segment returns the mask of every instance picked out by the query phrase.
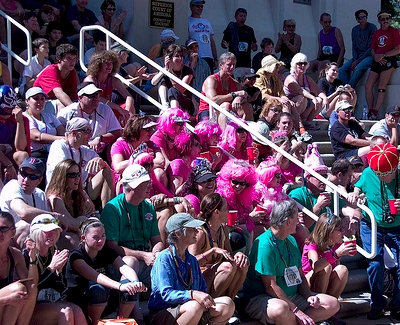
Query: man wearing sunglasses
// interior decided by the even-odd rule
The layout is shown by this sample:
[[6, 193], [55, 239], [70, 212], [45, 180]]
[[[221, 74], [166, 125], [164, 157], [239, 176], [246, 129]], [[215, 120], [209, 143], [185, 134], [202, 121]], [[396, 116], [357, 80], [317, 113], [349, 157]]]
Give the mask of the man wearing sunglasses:
[[89, 81], [90, 82], [84, 82], [77, 87], [78, 101], [66, 107], [59, 112], [58, 117], [62, 124], [66, 127], [66, 123], [74, 117], [81, 117], [87, 120], [93, 132], [88, 143], [91, 149], [92, 149], [98, 153], [103, 152], [106, 146], [113, 143], [121, 135], [121, 126], [111, 108], [107, 105], [99, 101], [99, 95], [102, 89], [96, 87], [93, 82]]
[[334, 158], [347, 158], [356, 155], [360, 157], [367, 154], [370, 150], [370, 139], [372, 135], [367, 133], [359, 124], [359, 123], [351, 118], [351, 114], [354, 108], [348, 101], [343, 100], [338, 102], [336, 106], [336, 110], [338, 114], [338, 120], [333, 125], [330, 131], [330, 136]]
[[115, 196], [114, 177], [110, 168], [104, 160], [93, 150], [87, 146], [92, 135], [92, 129], [88, 120], [80, 117], [74, 117], [66, 123], [66, 134], [65, 139], [55, 140], [50, 147], [47, 163], [46, 179], [47, 185], [50, 181], [51, 177], [56, 165], [61, 161], [67, 159], [73, 159], [81, 166], [81, 180], [83, 185], [91, 200], [93, 201], [100, 197], [102, 204], [102, 208], [111, 199]]
[[0, 195], [0, 210], [8, 212], [13, 215], [16, 225], [16, 234], [14, 239], [19, 247], [23, 249], [25, 240], [29, 233], [30, 222], [37, 216], [44, 213], [56, 216], [60, 215], [57, 213], [51, 213], [47, 201], [45, 193], [37, 187], [42, 180], [45, 170], [45, 165], [42, 160], [32, 157], [25, 158], [19, 167], [17, 180], [10, 180], [4, 187]]
[[368, 12], [364, 9], [360, 9], [355, 12], [355, 17], [358, 23], [352, 30], [351, 34], [352, 40], [352, 58], [347, 61], [339, 70], [339, 79], [345, 84], [350, 84], [352, 88], [356, 87], [359, 81], [367, 70], [371, 67], [373, 60], [370, 47], [372, 40], [372, 35], [377, 29], [375, 25], [368, 22]]
[[400, 144], [400, 127], [399, 123], [400, 117], [400, 107], [397, 105], [392, 105], [387, 107], [386, 111], [385, 118], [378, 121], [372, 126], [369, 132], [374, 136], [382, 136], [389, 140], [390, 143], [396, 147]]

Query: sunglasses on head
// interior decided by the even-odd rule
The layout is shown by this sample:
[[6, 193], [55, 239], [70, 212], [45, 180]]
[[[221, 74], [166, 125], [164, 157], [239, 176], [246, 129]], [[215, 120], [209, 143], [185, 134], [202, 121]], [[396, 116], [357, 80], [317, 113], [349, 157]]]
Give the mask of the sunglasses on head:
[[27, 173], [20, 169], [19, 172], [22, 178], [29, 178], [31, 180], [37, 180], [42, 176], [34, 175], [36, 174], [31, 174]]
[[236, 132], [242, 134], [242, 133], [246, 133], [247, 131], [243, 128], [240, 128], [236, 129]]
[[14, 227], [10, 227], [2, 226], [4, 227], [0, 227], [0, 232], [2, 233], [6, 233], [10, 230], [12, 230], [16, 228]]
[[99, 97], [99, 93], [97, 91], [96, 93], [90, 94], [85, 94], [83, 95], [87, 97], [88, 98], [92, 98], [90, 99], [97, 98]]
[[72, 178], [70, 179], [76, 178], [81, 176], [81, 173], [79, 172], [70, 172], [72, 173], [67, 173], [66, 176], [68, 178]]
[[58, 219], [54, 218], [44, 218], [34, 223], [35, 224], [52, 224], [59, 225], [60, 223], [60, 221]]
[[243, 186], [248, 186], [248, 183], [245, 181], [240, 181], [232, 179], [231, 181], [233, 183], [231, 184]]

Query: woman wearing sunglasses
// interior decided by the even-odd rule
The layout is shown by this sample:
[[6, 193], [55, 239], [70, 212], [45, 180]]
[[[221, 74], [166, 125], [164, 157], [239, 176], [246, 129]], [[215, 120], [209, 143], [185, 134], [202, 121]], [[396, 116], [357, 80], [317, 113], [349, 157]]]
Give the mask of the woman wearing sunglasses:
[[102, 2], [100, 7], [102, 15], [97, 17], [98, 21], [96, 24], [102, 26], [116, 35], [121, 38], [124, 33], [123, 22], [127, 14], [127, 10], [122, 10], [118, 17], [114, 17], [116, 10], [116, 3], [112, 0], [106, 0]]
[[298, 112], [303, 123], [303, 127], [300, 127], [300, 134], [303, 134], [305, 130], [317, 130], [320, 128], [311, 121], [320, 113], [323, 108], [329, 110], [329, 103], [326, 96], [317, 85], [312, 78], [305, 74], [307, 68], [309, 64], [306, 55], [302, 53], [298, 53], [292, 58], [290, 73], [286, 78], [284, 82], [284, 91], [287, 97], [296, 103], [300, 101], [306, 101], [306, 105], [300, 105]]
[[241, 228], [246, 240], [246, 247], [245, 252], [248, 254], [252, 245], [253, 239], [253, 230], [256, 222], [258, 223], [261, 218], [265, 217], [265, 212], [255, 210], [253, 203], [256, 197], [255, 186], [257, 179], [255, 168], [245, 160], [234, 159], [230, 159], [225, 164], [218, 175], [216, 192], [222, 195], [227, 200], [228, 210], [237, 210], [237, 218], [235, 226], [237, 225]]
[[95, 212], [95, 208], [87, 193], [84, 191], [81, 179], [81, 168], [73, 159], [67, 159], [58, 163], [54, 170], [46, 191], [46, 195], [52, 211], [62, 214], [61, 223], [66, 229], [60, 238], [59, 247], [72, 249], [78, 246], [80, 239], [80, 234], [79, 227], [82, 222]]
[[[398, 67], [396, 56], [400, 53], [400, 34], [398, 29], [390, 26], [391, 20], [391, 15], [389, 11], [385, 10], [381, 10], [377, 15], [380, 27], [372, 36], [371, 53], [374, 59], [365, 86], [366, 100], [369, 111], [368, 118], [372, 120], [376, 120], [379, 111], [385, 99], [385, 95], [386, 87], [394, 70]], [[374, 97], [373, 88], [376, 83], [378, 95], [375, 104], [374, 101]]]
[[38, 275], [37, 266], [36, 249], [34, 243], [30, 240], [26, 240], [26, 247], [28, 259], [28, 270], [25, 264], [24, 258], [20, 251], [10, 245], [16, 231], [14, 218], [9, 212], [0, 212], [0, 262], [2, 266], [0, 269], [0, 299], [2, 302], [0, 308], [0, 324], [29, 324], [35, 306], [36, 300]]
[[281, 53], [279, 60], [285, 63], [285, 67], [290, 70], [290, 63], [294, 55], [299, 52], [302, 44], [301, 36], [295, 33], [296, 29], [296, 22], [292, 19], [288, 19], [283, 21], [283, 31], [287, 33], [282, 33], [278, 32], [278, 40], [275, 47], [275, 53]]
[[[66, 301], [67, 282], [64, 273], [69, 253], [68, 249], [60, 250], [54, 248], [61, 234], [62, 230], [59, 226], [59, 221], [49, 214], [42, 214], [32, 219], [29, 238], [36, 244], [37, 251], [36, 256], [36, 260], [39, 277], [38, 284], [38, 292], [36, 305], [29, 325], [56, 325], [60, 324], [77, 325], [83, 325], [87, 324], [85, 316], [80, 307], [72, 303]], [[23, 252], [26, 264], [28, 267], [30, 262], [29, 251], [25, 250]]]

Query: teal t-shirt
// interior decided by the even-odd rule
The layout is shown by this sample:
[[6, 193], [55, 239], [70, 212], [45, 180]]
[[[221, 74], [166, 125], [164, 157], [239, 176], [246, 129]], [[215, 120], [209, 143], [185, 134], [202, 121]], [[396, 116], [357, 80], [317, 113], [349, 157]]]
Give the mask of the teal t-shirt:
[[123, 246], [130, 249], [148, 251], [150, 248], [150, 238], [159, 235], [158, 222], [157, 223], [156, 213], [152, 204], [146, 200], [142, 201], [137, 207], [128, 203], [125, 199], [125, 194], [120, 194], [106, 204], [101, 214], [101, 220], [105, 226], [106, 238], [110, 241], [117, 241], [119, 246]]
[[261, 276], [275, 276], [277, 285], [283, 290], [288, 297], [292, 296], [297, 293], [297, 285], [288, 287], [283, 276], [285, 268], [291, 266], [295, 266], [300, 269], [301, 267], [301, 255], [296, 241], [293, 236], [288, 236], [284, 241], [277, 238], [275, 243], [273, 234], [269, 228], [268, 230], [255, 239], [249, 257], [250, 264], [246, 280], [244, 284], [245, 299], [250, 299], [255, 296], [262, 294], [266, 294], [265, 288], [262, 282]]
[[[370, 167], [367, 167], [363, 172], [359, 180], [354, 186], [358, 188], [365, 194], [367, 199], [366, 204], [371, 210], [374, 215], [376, 219], [377, 225], [381, 227], [388, 228], [398, 227], [400, 224], [400, 215], [397, 214], [394, 222], [390, 224], [382, 220], [383, 206], [386, 202], [384, 202], [383, 195], [381, 190], [380, 181], [377, 175], [372, 171]], [[389, 183], [382, 182], [383, 186], [382, 190], [385, 190], [387, 194], [387, 200], [396, 198], [395, 197], [396, 182], [395, 178]], [[363, 215], [366, 220], [370, 221], [369, 216], [362, 210]], [[400, 184], [399, 174], [397, 174], [398, 184]], [[396, 196], [399, 198], [399, 195]]]

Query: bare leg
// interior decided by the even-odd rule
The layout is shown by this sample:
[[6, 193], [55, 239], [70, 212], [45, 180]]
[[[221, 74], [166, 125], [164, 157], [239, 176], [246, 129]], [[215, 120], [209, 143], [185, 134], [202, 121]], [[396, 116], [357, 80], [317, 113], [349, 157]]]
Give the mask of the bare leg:
[[133, 310], [135, 306], [135, 303], [133, 302], [129, 302], [131, 303], [124, 303], [120, 304], [120, 305], [118, 309], [118, 315], [122, 315], [124, 318], [128, 318]]
[[343, 292], [344, 288], [347, 283], [348, 275], [348, 270], [346, 266], [342, 265], [337, 265], [334, 269], [329, 279], [329, 286], [326, 293], [334, 297], [339, 298], [340, 294]]
[[204, 310], [202, 306], [196, 301], [194, 300], [190, 300], [182, 305], [180, 309], [181, 314], [179, 316], [176, 320], [177, 325], [197, 325], [200, 320]]
[[211, 319], [210, 323], [217, 325], [219, 324], [224, 325], [226, 324], [229, 319], [233, 314], [235, 309], [235, 305], [232, 299], [228, 297], [224, 296], [224, 297], [215, 298], [214, 300], [216, 304], [215, 306], [211, 307], [208, 311], [211, 317]]
[[98, 322], [106, 306], [105, 304], [103, 305], [89, 305], [87, 310], [89, 319], [89, 325], [97, 325]]
[[309, 282], [310, 282], [310, 288], [312, 292], [326, 293], [328, 288], [329, 280], [330, 277], [332, 272], [332, 267], [329, 263], [326, 267], [318, 272], [313, 272]]
[[172, 211], [168, 208], [166, 208], [160, 211], [157, 211], [158, 226], [162, 242], [163, 242], [165, 247], [168, 247], [168, 245], [166, 241], [167, 237], [167, 234], [165, 230], [165, 226], [168, 220], [171, 216], [172, 215]]
[[268, 300], [268, 304], [266, 310], [268, 323], [272, 323], [278, 325], [296, 325], [296, 318], [289, 306], [285, 301], [275, 298]]
[[18, 166], [23, 162], [23, 160], [29, 156], [27, 152], [25, 151], [18, 151], [14, 153], [13, 156], [14, 161], [16, 162]]
[[245, 280], [248, 271], [248, 267], [244, 267], [242, 268], [238, 267], [237, 266], [235, 274], [234, 272], [234, 277], [229, 286], [226, 292], [226, 295], [230, 297], [233, 300], [243, 284]]
[[169, 106], [168, 103], [167, 97], [168, 91], [168, 89], [164, 82], [160, 84], [158, 88], [158, 93], [160, 101], [163, 106]]
[[254, 121], [254, 118], [253, 109], [251, 105], [252, 104], [246, 103], [245, 102], [242, 106], [243, 113], [243, 117], [242, 118], [248, 121]]
[[[21, 304], [17, 306], [11, 305], [4, 305], [0, 307], [0, 324], [15, 324], [25, 304]], [[0, 297], [6, 297], [10, 296], [14, 293], [20, 291], [27, 292], [27, 288], [23, 284], [18, 282], [14, 282], [5, 287], [0, 290]], [[28, 317], [26, 324], [28, 323], [32, 313]], [[23, 324], [20, 321], [19, 324]], [[33, 307], [32, 310], [33, 312]]]
[[368, 78], [365, 85], [366, 102], [367, 102], [368, 109], [372, 109], [374, 106], [374, 102], [373, 87], [378, 80], [379, 79], [379, 75], [376, 72], [370, 71]]
[[104, 168], [93, 177], [89, 183], [88, 181], [87, 190], [89, 195], [92, 200], [94, 200], [100, 196], [102, 203], [102, 207], [115, 196], [115, 191], [114, 180], [112, 171], [108, 168]]
[[[226, 116], [218, 111], [216, 111], [218, 123], [222, 130], [224, 130], [226, 125]], [[225, 102], [220, 105], [220, 106], [225, 110], [229, 112], [231, 109], [231, 105], [229, 102]]]
[[324, 294], [317, 294], [318, 299], [319, 297], [320, 302], [320, 306], [317, 308], [313, 308], [311, 307], [305, 310], [305, 313], [311, 317], [314, 321], [314, 322], [318, 322], [329, 318], [338, 312], [340, 308], [340, 305], [337, 299], [337, 298]]
[[214, 298], [218, 297], [225, 294], [233, 279], [237, 268], [235, 262], [222, 262], [222, 263], [204, 271], [204, 276], [207, 280], [209, 294]]
[[379, 111], [384, 101], [386, 93], [385, 94], [386, 88], [386, 87], [389, 81], [394, 70], [394, 68], [391, 68], [391, 69], [381, 72], [379, 79], [377, 89], [378, 87], [378, 93], [375, 108], [378, 112]]

